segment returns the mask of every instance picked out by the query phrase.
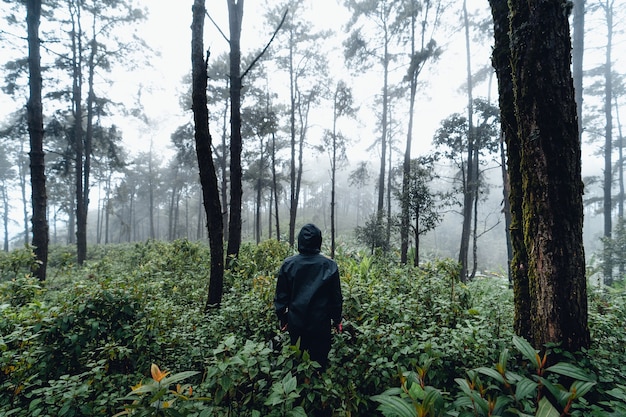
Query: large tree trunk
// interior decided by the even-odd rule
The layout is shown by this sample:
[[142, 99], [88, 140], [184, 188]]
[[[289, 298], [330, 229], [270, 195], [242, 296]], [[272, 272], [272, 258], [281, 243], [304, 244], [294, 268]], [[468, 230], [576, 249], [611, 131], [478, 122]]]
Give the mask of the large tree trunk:
[[29, 54], [28, 60], [29, 68], [29, 77], [30, 97], [27, 105], [28, 117], [28, 127], [30, 139], [30, 161], [33, 215], [32, 219], [33, 229], [33, 237], [32, 241], [39, 266], [33, 273], [41, 281], [46, 279], [48, 252], [48, 224], [46, 215], [47, 204], [45, 168], [45, 155], [43, 149], [43, 139], [44, 135], [43, 124], [42, 95], [42, 86], [39, 31], [39, 27], [41, 12], [41, 0], [28, 0], [27, 5], [27, 23]]
[[208, 225], [209, 240], [211, 255], [210, 277], [207, 301], [205, 309], [220, 307], [223, 289], [224, 261], [222, 214], [219, 196], [218, 181], [212, 156], [211, 143], [212, 139], [209, 130], [209, 118], [206, 93], [207, 89], [207, 64], [204, 58], [203, 36], [204, 30], [205, 0], [194, 0], [192, 28], [192, 105], [194, 116], [196, 151], [203, 194], [203, 199]]
[[571, 45], [568, 17], [564, 12], [567, 8], [566, 0], [509, 0], [510, 14], [511, 63], [520, 150], [520, 170], [522, 174], [522, 225], [528, 263], [519, 267], [527, 268], [530, 302], [530, 323], [531, 343], [541, 350], [546, 343], [560, 343], [565, 350], [574, 351], [589, 345], [590, 339], [588, 326], [585, 263], [582, 235], [583, 216], [581, 166], [581, 154], [570, 60]]
[[244, 0], [227, 0], [228, 4], [230, 35], [230, 84], [231, 118], [230, 165], [230, 209], [227, 256], [234, 258], [238, 256], [241, 243], [241, 236], [242, 220], [241, 216], [242, 194], [242, 176], [241, 157], [242, 149], [241, 126], [241, 90], [242, 86], [241, 69], [241, 57], [240, 42]]

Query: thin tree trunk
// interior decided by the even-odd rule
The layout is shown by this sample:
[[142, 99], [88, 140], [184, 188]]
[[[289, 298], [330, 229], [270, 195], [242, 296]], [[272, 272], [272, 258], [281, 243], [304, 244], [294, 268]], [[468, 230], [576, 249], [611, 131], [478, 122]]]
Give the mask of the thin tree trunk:
[[77, 251], [79, 265], [86, 259], [87, 253], [87, 224], [89, 201], [91, 162], [93, 131], [93, 108], [95, 99], [94, 86], [95, 57], [97, 53], [96, 31], [95, 24], [97, 15], [93, 14], [92, 31], [93, 38], [90, 43], [90, 52], [88, 62], [88, 82], [87, 105], [87, 122], [84, 141], [84, 161], [82, 194], [83, 203], [82, 210], [77, 227]]
[[[403, 162], [402, 191], [401, 224], [400, 230], [401, 250], [401, 263], [406, 265], [408, 256], [409, 238], [410, 210], [407, 197], [408, 193], [411, 162], [412, 133], [413, 129], [415, 101], [416, 96], [418, 68], [412, 63], [409, 75], [409, 88], [410, 92], [409, 101], [409, 116], [407, 132], [407, 138]], [[416, 22], [415, 3], [413, 0], [412, 4], [411, 23], [411, 58], [415, 57], [416, 52], [415, 37]]]
[[29, 87], [30, 95], [27, 106], [28, 118], [28, 127], [30, 139], [30, 162], [33, 212], [32, 220], [33, 228], [33, 244], [36, 257], [39, 263], [38, 267], [33, 273], [40, 281], [44, 281], [46, 277], [48, 254], [48, 223], [46, 215], [47, 204], [45, 168], [43, 145], [44, 132], [43, 125], [41, 65], [40, 51], [39, 28], [41, 12], [41, 0], [28, 0], [27, 5], [27, 20], [28, 42]]
[[276, 233], [276, 237], [277, 241], [280, 241], [280, 234], [279, 211], [279, 207], [278, 186], [276, 168], [276, 141], [275, 134], [276, 133], [272, 132], [272, 185], [274, 197], [275, 211]]
[[242, 220], [241, 216], [242, 204], [242, 175], [241, 158], [242, 148], [241, 125], [241, 90], [242, 86], [241, 69], [241, 55], [240, 42], [244, 0], [227, 0], [229, 14], [230, 42], [230, 81], [231, 123], [230, 158], [230, 209], [227, 254], [228, 258], [237, 258], [241, 243], [241, 236]]
[[605, 89], [604, 109], [605, 115], [605, 134], [604, 157], [603, 216], [604, 214], [604, 231], [603, 235], [605, 239], [604, 258], [604, 284], [610, 286], [613, 282], [613, 265], [609, 242], [612, 235], [612, 184], [613, 180], [612, 169], [612, 91], [612, 63], [611, 59], [613, 30], [613, 0], [606, 0], [603, 6], [606, 15], [607, 33], [607, 40], [604, 71]]
[[[227, 155], [227, 129], [228, 109], [229, 107], [228, 100], [224, 100], [224, 109], [222, 123], [222, 156], [220, 159], [221, 181], [221, 195], [223, 218], [224, 240], [228, 241], [229, 237], [228, 231], [229, 227], [228, 193]], [[227, 90], [231, 84], [227, 78], [226, 83]], [[199, 224], [198, 229], [198, 237], [200, 237], [201, 226]]]
[[463, 281], [468, 280], [468, 258], [472, 219], [472, 205], [476, 194], [475, 190], [476, 184], [476, 175], [474, 168], [475, 151], [474, 146], [473, 107], [472, 79], [471, 66], [471, 57], [469, 33], [469, 24], [466, 7], [466, 1], [464, 0], [463, 5], [463, 11], [466, 42], [466, 71], [467, 75], [468, 91], [467, 98], [468, 102], [467, 109], [468, 120], [467, 143], [467, 174], [464, 186], [463, 213], [463, 218], [462, 231], [459, 254], [459, 262], [461, 266], [460, 276]]
[[203, 199], [208, 225], [209, 241], [211, 257], [210, 275], [206, 309], [219, 307], [222, 298], [224, 269], [222, 210], [219, 198], [218, 181], [212, 156], [211, 143], [211, 137], [209, 129], [209, 118], [206, 93], [207, 87], [207, 62], [204, 58], [203, 36], [204, 32], [204, 19], [206, 11], [204, 0], [195, 0], [193, 5], [192, 38], [192, 106], [194, 117], [196, 151], [203, 194]]
[[86, 256], [86, 247], [81, 243], [86, 241], [86, 230], [82, 227], [85, 215], [83, 182], [84, 142], [82, 102], [82, 39], [81, 16], [81, 8], [80, 4], [73, 4], [69, 7], [75, 6], [75, 9], [71, 9], [72, 23], [73, 29], [70, 35], [72, 42], [72, 69], [73, 85], [72, 96], [74, 123], [75, 170], [76, 228], [77, 258], [77, 263], [81, 266]]
[[[21, 196], [24, 226], [24, 244], [27, 245], [30, 241], [30, 230], [29, 223], [30, 223], [28, 207], [28, 202], [26, 197], [27, 193], [27, 177], [26, 158], [21, 156], [18, 159], [19, 180]], [[20, 154], [25, 155], [24, 143], [20, 139]]]
[[385, 35], [383, 62], [383, 88], [382, 92], [383, 96], [382, 107], [381, 134], [381, 146], [380, 167], [378, 183], [378, 191], [377, 218], [380, 225], [382, 221], [384, 204], [385, 188], [386, 160], [388, 133], [387, 134], [388, 126], [388, 80], [389, 70], [388, 35], [386, 25], [385, 27], [384, 37]]
[[290, 25], [289, 58], [290, 95], [290, 148], [291, 152], [290, 165], [290, 196], [289, 219], [289, 234], [288, 238], [290, 247], [294, 247], [295, 241], [295, 226], [297, 215], [298, 200], [296, 190], [296, 127], [295, 123], [296, 101], [296, 91], [294, 71], [294, 28]]

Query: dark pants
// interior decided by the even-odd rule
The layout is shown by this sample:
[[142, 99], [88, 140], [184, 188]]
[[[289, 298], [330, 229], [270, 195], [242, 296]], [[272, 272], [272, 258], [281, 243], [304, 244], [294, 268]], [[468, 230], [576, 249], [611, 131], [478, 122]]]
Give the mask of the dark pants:
[[308, 351], [311, 360], [318, 362], [321, 366], [323, 370], [328, 366], [328, 356], [331, 346], [331, 337], [330, 328], [326, 331], [316, 332], [307, 332], [290, 330], [291, 345], [295, 345], [300, 338], [300, 351]]

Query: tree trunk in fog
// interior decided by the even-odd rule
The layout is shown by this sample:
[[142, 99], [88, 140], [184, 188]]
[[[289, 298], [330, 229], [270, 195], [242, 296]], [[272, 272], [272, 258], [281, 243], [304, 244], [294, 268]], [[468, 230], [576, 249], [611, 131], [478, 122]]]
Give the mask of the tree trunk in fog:
[[240, 42], [244, 0], [227, 0], [228, 4], [230, 36], [229, 42], [230, 46], [230, 81], [231, 123], [230, 158], [230, 210], [227, 254], [228, 258], [237, 258], [241, 243], [241, 236], [242, 220], [241, 216], [242, 194], [242, 175], [241, 158], [242, 148], [241, 125], [241, 90], [242, 86], [241, 69], [241, 57]]
[[[28, 207], [29, 203], [26, 196], [27, 194], [27, 171], [26, 158], [21, 156], [18, 159], [18, 171], [21, 195], [23, 213], [24, 229], [24, 245], [28, 244], [30, 240], [30, 230], [29, 223], [30, 223]], [[20, 154], [25, 155], [24, 143], [20, 139]]]
[[[525, 271], [527, 275], [514, 275], [515, 279], [523, 278], [515, 284], [516, 331], [531, 341], [535, 348], [542, 349], [546, 343], [560, 343], [565, 350], [574, 351], [589, 345], [584, 250], [582, 240], [583, 207], [582, 202], [581, 155], [573, 85], [570, 66], [570, 33], [565, 1], [543, 0], [509, 0], [510, 12], [498, 1], [490, 0], [494, 17], [496, 44], [493, 57], [499, 80], [500, 101], [504, 106], [503, 127], [511, 105], [515, 105], [517, 117], [517, 135], [506, 134], [509, 160], [509, 174], [511, 182], [512, 230], [520, 227], [523, 234], [522, 256], [528, 257], [524, 264], [516, 252], [514, 270]], [[514, 96], [511, 102], [505, 64], [510, 53]], [[510, 52], [505, 50], [509, 44], [506, 34], [508, 12], [510, 16]], [[515, 251], [521, 249], [516, 230], [513, 242]], [[520, 178], [513, 177], [516, 170], [521, 173]]]
[[382, 223], [383, 216], [386, 166], [386, 158], [388, 134], [388, 96], [389, 84], [388, 79], [390, 58], [388, 48], [389, 41], [388, 38], [389, 36], [385, 21], [384, 39], [383, 72], [382, 106], [381, 113], [381, 151], [378, 184], [377, 218], [378, 224]]
[[155, 182], [156, 182], [154, 177], [155, 175], [153, 167], [153, 145], [151, 140], [150, 146], [148, 167], [149, 169], [149, 177], [148, 181], [149, 191], [149, 215], [150, 239], [154, 240], [156, 238], [155, 223], [155, 213], [154, 194]]
[[82, 184], [82, 212], [78, 213], [77, 220], [77, 247], [78, 263], [80, 264], [86, 259], [87, 251], [87, 224], [89, 200], [91, 165], [91, 161], [93, 134], [94, 103], [95, 99], [94, 86], [95, 58], [97, 52], [96, 29], [95, 25], [96, 17], [94, 13], [92, 27], [92, 38], [90, 42], [90, 51], [88, 61], [88, 84], [87, 101], [86, 105], [87, 109], [87, 113], [86, 128], [84, 140], [84, 155]]
[[466, 8], [466, 3], [464, 0], [463, 7], [464, 22], [466, 42], [466, 57], [467, 89], [467, 98], [468, 102], [467, 109], [468, 124], [467, 141], [467, 170], [464, 187], [463, 204], [463, 220], [458, 261], [461, 266], [460, 276], [463, 281], [468, 280], [468, 257], [469, 251], [472, 221], [472, 215], [474, 199], [476, 195], [477, 181], [477, 172], [475, 172], [475, 161], [477, 150], [474, 149], [473, 103], [471, 63], [470, 50], [469, 25]]
[[[407, 134], [407, 138], [403, 161], [402, 186], [402, 190], [401, 219], [400, 233], [401, 249], [401, 263], [406, 264], [407, 260], [409, 243], [409, 230], [410, 218], [408, 200], [407, 198], [411, 163], [411, 157], [412, 135], [414, 119], [414, 112], [417, 84], [418, 67], [412, 64], [407, 75], [409, 82], [409, 109]], [[414, 11], [411, 15], [411, 56], [413, 60], [416, 52], [416, 37], [415, 33], [416, 29], [416, 16]]]
[[218, 182], [212, 155], [211, 143], [212, 139], [209, 130], [209, 117], [207, 103], [207, 62], [204, 57], [203, 37], [204, 33], [205, 0], [194, 0], [193, 8], [191, 56], [192, 60], [192, 107], [194, 115], [195, 132], [194, 136], [203, 198], [208, 226], [211, 261], [208, 295], [205, 309], [220, 307], [223, 289], [224, 263], [222, 211], [219, 196]]
[[[228, 193], [228, 184], [227, 161], [226, 154], [227, 156], [227, 125], [229, 104], [228, 100], [224, 100], [225, 103], [223, 112], [222, 125], [222, 136], [221, 140], [222, 148], [222, 156], [219, 161], [221, 174], [221, 194], [224, 240], [228, 241], [229, 237], [228, 231], [229, 227]], [[200, 238], [200, 230], [203, 229], [199, 223], [198, 228], [198, 238]], [[227, 78], [226, 83], [227, 90], [231, 84]], [[200, 214], [202, 211], [200, 207]]]
[[8, 217], [9, 211], [9, 201], [7, 187], [6, 183], [1, 186], [3, 209], [3, 226], [4, 230], [3, 249], [4, 253], [9, 251], [9, 236], [8, 229], [9, 215]]
[[604, 167], [603, 198], [604, 231], [603, 235], [605, 240], [604, 257], [604, 284], [610, 286], [613, 282], [613, 265], [610, 247], [610, 241], [612, 234], [612, 184], [613, 180], [612, 167], [612, 88], [612, 64], [611, 60], [612, 48], [613, 26], [613, 4], [614, 0], [604, 0], [602, 7], [605, 13], [607, 29], [607, 39], [604, 70], [605, 92], [604, 102], [605, 124]]
[[30, 139], [30, 163], [33, 213], [32, 217], [33, 231], [33, 237], [32, 241], [36, 257], [39, 264], [37, 269], [32, 273], [41, 281], [45, 281], [46, 277], [48, 254], [48, 223], [46, 215], [47, 205], [46, 183], [43, 144], [44, 131], [43, 126], [42, 93], [42, 86], [39, 29], [41, 10], [41, 0], [28, 0], [27, 5], [28, 55], [29, 75], [29, 86], [30, 96], [27, 104], [28, 122], [28, 127]]
[[293, 51], [294, 47], [293, 42], [293, 28], [290, 27], [289, 60], [290, 94], [290, 179], [290, 195], [289, 218], [289, 232], [288, 239], [290, 247], [294, 247], [295, 237], [295, 223], [297, 212], [296, 187], [296, 172], [295, 153], [296, 147], [295, 108], [296, 104], [295, 87], [295, 81], [293, 59]]
[[582, 121], [583, 93], [583, 67], [584, 45], [584, 24], [585, 0], [572, 0], [573, 6], [572, 62], [572, 75], [574, 84], [575, 96], [577, 107], [577, 113], [579, 136], [579, 140], [581, 140], [583, 130]]
[[81, 25], [81, 4], [76, 4], [73, 8], [70, 3], [70, 11], [72, 26], [72, 32], [70, 33], [72, 45], [72, 77], [73, 81], [72, 94], [72, 101], [74, 124], [73, 138], [75, 153], [75, 196], [77, 259], [77, 263], [81, 266], [86, 257], [86, 246], [82, 244], [86, 241], [86, 230], [81, 225], [86, 224], [86, 211], [84, 205], [83, 175], [84, 144], [84, 133], [82, 124], [83, 120], [82, 101], [82, 74], [83, 58], [82, 53], [83, 49], [82, 44], [82, 39], [83, 33]]
[[272, 175], [272, 188], [274, 200], [275, 208], [276, 239], [280, 242], [280, 234], [279, 211], [279, 202], [278, 185], [276, 167], [276, 141], [275, 132], [272, 132], [272, 156], [271, 154], [272, 161], [271, 165]]

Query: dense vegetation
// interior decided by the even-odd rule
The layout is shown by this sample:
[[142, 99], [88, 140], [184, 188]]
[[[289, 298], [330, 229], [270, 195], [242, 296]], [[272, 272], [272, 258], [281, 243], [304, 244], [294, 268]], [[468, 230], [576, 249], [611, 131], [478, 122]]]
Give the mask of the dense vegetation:
[[320, 376], [314, 364], [285, 342], [289, 339], [278, 331], [272, 307], [276, 270], [290, 249], [275, 241], [243, 246], [238, 262], [225, 276], [225, 292], [221, 309], [202, 313], [206, 297], [209, 251], [205, 245], [182, 240], [169, 243], [153, 241], [137, 244], [91, 247], [90, 258], [81, 269], [72, 264], [74, 256], [67, 247], [52, 249], [47, 283], [41, 284], [27, 275], [33, 255], [28, 248], [0, 255], [0, 416], [110, 416], [120, 412], [132, 415], [245, 416], [303, 416], [331, 408], [336, 416], [372, 416], [380, 406], [385, 415], [441, 416], [534, 415], [623, 416], [626, 412], [626, 305], [623, 292], [593, 294], [590, 309], [593, 348], [573, 356], [551, 345], [547, 363], [512, 333], [512, 293], [503, 277], [480, 277], [465, 286], [458, 281], [458, 266], [448, 260], [425, 264], [419, 268], [398, 266], [396, 260], [350, 252], [340, 246], [336, 256], [342, 272], [345, 324], [343, 333], [335, 335], [329, 369]]

